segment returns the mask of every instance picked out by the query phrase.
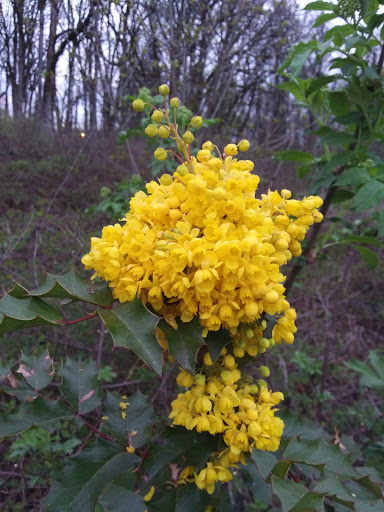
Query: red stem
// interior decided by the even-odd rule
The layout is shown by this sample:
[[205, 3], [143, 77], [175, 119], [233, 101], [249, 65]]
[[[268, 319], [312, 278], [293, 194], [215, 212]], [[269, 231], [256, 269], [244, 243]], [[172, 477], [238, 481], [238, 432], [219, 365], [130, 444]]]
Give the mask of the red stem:
[[63, 319], [57, 322], [65, 325], [67, 325], [65, 326], [75, 324], [89, 319], [95, 317], [99, 315], [96, 313], [91, 315], [90, 315], [77, 319], [70, 321]]
[[115, 442], [113, 439], [105, 435], [101, 432], [95, 427], [89, 423], [81, 416], [80, 416], [85, 425], [91, 430], [98, 435], [104, 439], [111, 442]]
[[296, 483], [300, 483], [300, 480], [295, 477], [295, 475], [290, 471], [289, 470], [288, 474]]

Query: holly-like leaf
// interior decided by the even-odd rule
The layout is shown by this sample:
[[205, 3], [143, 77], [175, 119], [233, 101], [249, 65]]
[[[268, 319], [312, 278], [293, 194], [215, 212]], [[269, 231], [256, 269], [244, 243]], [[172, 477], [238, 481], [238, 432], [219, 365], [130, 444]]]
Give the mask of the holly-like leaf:
[[98, 312], [112, 336], [115, 347], [122, 347], [130, 349], [134, 352], [146, 363], [160, 375], [162, 371], [162, 349], [155, 336], [155, 327], [159, 321], [158, 317], [149, 312], [137, 297], [134, 301], [116, 305], [111, 309], [100, 309]]
[[277, 458], [272, 454], [268, 452], [263, 450], [259, 450], [254, 448], [252, 451], [252, 458], [256, 465], [258, 469], [261, 476], [266, 479], [271, 472], [274, 467], [278, 462]]
[[324, 431], [321, 427], [311, 420], [303, 417], [290, 411], [287, 409], [283, 409], [278, 412], [278, 416], [283, 420], [285, 425], [283, 433], [283, 440], [289, 440], [299, 435], [301, 439], [310, 440], [320, 439], [324, 435]]
[[47, 349], [40, 357], [29, 356], [22, 353], [19, 369], [16, 372], [21, 373], [31, 387], [36, 391], [43, 389], [51, 382], [54, 376], [55, 372], [53, 361], [50, 356]]
[[18, 299], [10, 295], [5, 295], [0, 301], [0, 335], [9, 332], [24, 328], [42, 325], [59, 324], [63, 317], [57, 309], [43, 300], [35, 297]]
[[47, 274], [46, 281], [38, 288], [29, 292], [30, 296], [61, 298], [79, 300], [101, 306], [110, 306], [114, 301], [111, 290], [107, 283], [103, 281], [99, 282], [91, 281], [83, 279], [73, 269], [63, 276], [58, 276]]
[[146, 507], [143, 496], [138, 495], [134, 492], [135, 474], [133, 471], [126, 471], [125, 473], [121, 474], [111, 482], [98, 501], [106, 511], [111, 512], [132, 512], [143, 512]]
[[133, 454], [122, 452], [120, 447], [102, 440], [98, 439], [95, 446], [85, 450], [79, 455], [71, 459], [67, 465], [55, 478], [52, 483], [52, 487], [49, 493], [43, 500], [43, 512], [94, 512], [99, 497], [105, 488], [119, 476], [127, 472], [133, 472], [134, 468], [139, 464], [140, 458]]
[[181, 469], [188, 465], [194, 465], [198, 460], [200, 463], [208, 458], [217, 448], [219, 440], [213, 436], [206, 433], [198, 433], [194, 431], [188, 431], [184, 428], [177, 428], [168, 427], [160, 436], [155, 439], [149, 451], [149, 456], [144, 462], [142, 468], [142, 473], [144, 482], [143, 488], [148, 489], [157, 482], [158, 475], [164, 482], [164, 471], [169, 472], [169, 464], [172, 462], [179, 462]]
[[196, 316], [192, 321], [187, 323], [179, 322], [176, 330], [168, 324], [165, 320], [160, 321], [158, 326], [164, 333], [167, 339], [170, 354], [179, 362], [184, 369], [192, 373], [194, 373], [197, 352], [204, 341], [202, 336], [203, 328]]
[[86, 361], [74, 361], [68, 357], [64, 365], [59, 374], [63, 379], [60, 388], [65, 398], [74, 410], [80, 414], [85, 414], [97, 408], [101, 403], [102, 392], [98, 380], [98, 368], [95, 362], [90, 360]]
[[55, 401], [45, 400], [39, 397], [32, 401], [24, 403], [14, 412], [0, 415], [0, 439], [6, 437], [14, 435], [23, 432], [32, 426], [36, 426], [41, 428], [48, 429], [52, 428], [61, 420], [68, 420], [74, 417], [73, 413], [59, 400]]
[[[103, 416], [108, 418], [106, 421], [106, 425], [116, 440], [124, 446], [131, 444], [137, 449], [147, 442], [150, 434], [153, 422], [153, 410], [149, 399], [138, 391], [138, 392], [124, 400], [116, 393], [107, 393], [106, 399], [103, 408]], [[130, 404], [124, 409], [120, 408], [120, 403]], [[124, 420], [122, 412], [126, 413]], [[132, 432], [137, 432], [137, 434], [132, 435]]]
[[274, 159], [278, 160], [289, 161], [304, 163], [313, 163], [315, 159], [311, 153], [297, 150], [286, 150], [284, 151], [278, 152], [274, 154]]
[[212, 362], [215, 363], [219, 356], [223, 348], [225, 348], [232, 340], [230, 332], [226, 328], [222, 328], [217, 331], [209, 331], [205, 339], [205, 343], [207, 344], [211, 358]]
[[308, 465], [320, 466], [348, 478], [357, 476], [357, 473], [352, 464], [348, 455], [342, 452], [338, 446], [329, 444], [322, 439], [311, 441], [294, 438], [288, 444], [284, 451], [284, 458], [294, 462], [302, 462]]
[[355, 168], [350, 168], [344, 171], [341, 175], [337, 177], [336, 185], [341, 186], [358, 186], [367, 183], [372, 180], [372, 179], [367, 169], [358, 167], [353, 167]]
[[177, 489], [176, 496], [176, 501], [175, 512], [182, 512], [189, 511], [200, 512], [204, 512], [210, 500], [209, 494], [205, 492], [203, 493], [194, 483], [183, 486]]
[[374, 180], [367, 183], [360, 188], [357, 193], [355, 197], [355, 212], [361, 212], [377, 206], [379, 205], [384, 198], [384, 183]]
[[287, 512], [291, 510], [294, 506], [298, 504], [303, 497], [307, 494], [308, 490], [302, 485], [298, 483], [291, 481], [285, 481], [281, 479], [276, 476], [272, 476], [272, 485], [273, 493], [280, 499], [282, 506], [283, 512]]

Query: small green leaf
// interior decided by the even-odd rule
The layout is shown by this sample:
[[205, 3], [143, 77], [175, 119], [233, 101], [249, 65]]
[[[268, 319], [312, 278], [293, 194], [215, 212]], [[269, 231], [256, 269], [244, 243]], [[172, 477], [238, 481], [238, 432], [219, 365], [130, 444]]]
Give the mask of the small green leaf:
[[312, 170], [313, 164], [314, 163], [310, 163], [308, 164], [304, 164], [300, 165], [297, 169], [297, 174], [299, 178], [303, 178]]
[[327, 2], [320, 1], [316, 1], [308, 4], [304, 7], [304, 10], [323, 10], [334, 11], [336, 6], [334, 4]]
[[344, 363], [347, 367], [361, 374], [360, 382], [361, 386], [380, 390], [384, 388], [384, 378], [382, 373], [377, 374], [375, 368], [372, 369], [368, 364], [357, 360], [352, 360]]
[[334, 13], [327, 13], [319, 16], [317, 18], [313, 26], [313, 28], [316, 28], [322, 25], [327, 22], [332, 20], [338, 17], [338, 15]]
[[41, 299], [35, 297], [19, 299], [6, 294], [0, 301], [0, 335], [9, 332], [20, 329], [41, 325], [59, 324], [63, 317], [58, 310]]
[[285, 82], [277, 86], [279, 88], [277, 89], [286, 90], [292, 93], [298, 101], [302, 101], [305, 100], [305, 96], [302, 91], [299, 85], [295, 82]]
[[291, 461], [285, 460], [280, 460], [272, 470], [272, 474], [284, 480], [286, 479], [289, 470], [292, 464]]
[[102, 306], [110, 306], [114, 301], [111, 290], [107, 283], [103, 281], [99, 282], [82, 279], [74, 270], [72, 270], [63, 276], [57, 276], [48, 274], [45, 282], [38, 288], [28, 293], [32, 296], [62, 298], [69, 298], [83, 301]]
[[205, 492], [203, 494], [201, 491], [194, 483], [183, 486], [177, 489], [176, 496], [176, 503], [175, 512], [182, 512], [189, 511], [200, 512], [204, 512], [210, 500], [209, 494]]
[[337, 177], [335, 184], [339, 186], [358, 186], [367, 183], [373, 179], [371, 177], [366, 168], [359, 167], [350, 168], [345, 170], [341, 175]]
[[384, 198], [384, 183], [375, 180], [367, 183], [360, 188], [357, 193], [355, 197], [355, 212], [361, 212], [377, 206], [379, 205]]
[[352, 192], [344, 189], [337, 189], [333, 195], [331, 200], [331, 204], [338, 204], [346, 201], [351, 199], [356, 195]]
[[[332, 82], [338, 79], [336, 75], [334, 76], [323, 76], [315, 79], [311, 79], [309, 83], [309, 85], [305, 92], [306, 97], [308, 97], [313, 93], [319, 89]], [[331, 16], [326, 14], [322, 16]], [[333, 16], [335, 15], [330, 15]]]
[[6, 437], [14, 435], [23, 432], [32, 426], [36, 426], [41, 428], [48, 429], [52, 428], [61, 420], [68, 420], [74, 417], [73, 413], [59, 400], [55, 401], [45, 400], [39, 397], [32, 401], [24, 403], [14, 412], [5, 414], [5, 413], [0, 414], [0, 439]]
[[339, 91], [331, 92], [328, 94], [330, 106], [331, 111], [334, 116], [342, 116], [347, 115], [350, 111], [350, 105], [348, 97], [346, 93]]
[[58, 374], [63, 378], [60, 388], [64, 396], [73, 409], [80, 414], [85, 414], [97, 408], [101, 403], [101, 398], [102, 394], [98, 378], [98, 368], [95, 362], [90, 360], [86, 361], [74, 361], [68, 357], [64, 366]]
[[348, 164], [350, 162], [354, 155], [353, 151], [347, 150], [336, 154], [332, 156], [331, 160], [330, 160], [323, 165], [322, 169], [322, 173], [325, 173], [329, 171], [333, 171], [333, 170]]
[[146, 363], [160, 375], [162, 371], [162, 349], [155, 336], [155, 328], [158, 322], [159, 318], [149, 312], [138, 298], [133, 301], [115, 305], [111, 310], [107, 309], [98, 310], [98, 312], [112, 336], [116, 347], [124, 347], [132, 350]]
[[217, 360], [223, 348], [225, 348], [232, 340], [231, 333], [226, 329], [222, 328], [217, 331], [209, 331], [205, 338], [205, 342], [208, 347], [212, 362], [215, 363]]
[[324, 496], [320, 494], [313, 492], [307, 492], [296, 505], [292, 508], [292, 512], [306, 512], [310, 511], [312, 512], [317, 511], [321, 512], [324, 511]]
[[296, 504], [298, 504], [303, 497], [308, 491], [304, 486], [293, 481], [285, 481], [273, 475], [272, 480], [272, 485], [273, 493], [280, 499], [282, 506], [283, 512], [287, 512], [291, 510]]
[[22, 353], [20, 365], [17, 372], [22, 374], [32, 388], [36, 391], [43, 389], [51, 382], [55, 373], [53, 362], [47, 349], [40, 357], [28, 356]]
[[165, 320], [161, 320], [158, 325], [158, 326], [164, 333], [167, 339], [170, 354], [179, 362], [184, 369], [192, 373], [194, 373], [196, 358], [197, 353], [204, 341], [202, 336], [203, 328], [198, 318], [196, 316], [192, 321], [187, 323], [179, 322], [176, 330], [168, 324]]
[[134, 492], [135, 480], [136, 480], [134, 471], [126, 471], [113, 480], [98, 500], [103, 507], [103, 511], [105, 510], [109, 512], [130, 512], [143, 512], [146, 507], [143, 496], [138, 495]]
[[[154, 420], [152, 407], [149, 399], [138, 391], [133, 395], [124, 400], [116, 393], [107, 393], [106, 399], [103, 408], [103, 417], [107, 417], [105, 424], [117, 441], [124, 446], [127, 446], [129, 437], [134, 431], [138, 433], [132, 436], [132, 447], [139, 448], [147, 442], [149, 438]], [[120, 402], [129, 403], [125, 410], [120, 408]], [[122, 416], [122, 412], [125, 412], [125, 420]]]
[[305, 163], [311, 163], [315, 161], [315, 159], [312, 154], [307, 152], [296, 150], [285, 150], [287, 151], [278, 152], [274, 154], [274, 159], [278, 160], [298, 162]]
[[261, 476], [266, 479], [278, 461], [275, 456], [268, 452], [263, 450], [260, 450], [253, 448], [251, 456], [257, 467], [259, 471]]
[[351, 134], [347, 132], [341, 132], [334, 131], [327, 133], [323, 138], [322, 136], [321, 142], [322, 144], [335, 145], [339, 145], [356, 143], [357, 142], [354, 136]]
[[43, 500], [43, 512], [67, 512], [71, 510], [75, 512], [94, 512], [99, 497], [106, 487], [119, 476], [127, 472], [132, 472], [140, 462], [140, 458], [133, 454], [122, 452], [120, 447], [102, 440], [98, 439], [93, 447], [82, 451], [80, 455], [71, 459], [65, 468], [53, 480], [50, 492]]
[[317, 424], [311, 420], [300, 415], [296, 414], [292, 412], [288, 409], [283, 409], [278, 412], [278, 416], [283, 420], [285, 425], [283, 433], [283, 439], [291, 439], [299, 435], [302, 439], [311, 440], [320, 439], [324, 434], [323, 429]]

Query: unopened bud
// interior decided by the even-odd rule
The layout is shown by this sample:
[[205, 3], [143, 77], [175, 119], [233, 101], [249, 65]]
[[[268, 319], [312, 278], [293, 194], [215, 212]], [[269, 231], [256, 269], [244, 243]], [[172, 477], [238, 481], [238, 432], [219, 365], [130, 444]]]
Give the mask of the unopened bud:
[[173, 108], [178, 108], [180, 105], [180, 99], [176, 97], [172, 97], [174, 98], [171, 98], [170, 103], [170, 107]]
[[167, 157], [167, 151], [160, 147], [156, 149], [154, 153], [155, 158], [161, 161], [164, 161]]
[[248, 140], [241, 140], [238, 145], [238, 149], [242, 152], [244, 152], [248, 150], [250, 146], [250, 144]]
[[229, 156], [235, 156], [238, 152], [237, 146], [234, 144], [229, 144], [224, 148], [224, 152]]
[[159, 180], [160, 184], [166, 186], [171, 185], [173, 182], [173, 178], [169, 174], [165, 174], [161, 176]]
[[155, 122], [160, 123], [162, 121], [163, 117], [163, 113], [160, 111], [159, 110], [155, 110], [152, 114], [151, 119]]
[[133, 109], [137, 112], [140, 112], [144, 110], [144, 103], [141, 99], [137, 99], [133, 101], [132, 105]]
[[163, 125], [159, 127], [158, 132], [159, 136], [163, 138], [167, 138], [169, 135], [169, 130]]
[[192, 127], [197, 128], [201, 127], [203, 123], [203, 118], [200, 116], [195, 116], [191, 118], [191, 123], [190, 123]]
[[159, 87], [159, 94], [165, 97], [166, 96], [169, 94], [170, 90], [168, 86], [169, 85], [164, 84], [160, 86]]
[[183, 134], [182, 138], [185, 143], [189, 145], [194, 141], [194, 136], [191, 131], [187, 131]]
[[176, 170], [180, 176], [184, 176], [189, 173], [188, 167], [184, 164], [180, 165], [179, 165]]
[[270, 372], [269, 368], [265, 366], [261, 366], [260, 368], [259, 366], [259, 371], [262, 377], [269, 377], [270, 373]]
[[154, 137], [158, 134], [158, 130], [156, 126], [152, 124], [149, 124], [146, 128], [145, 130], [145, 134], [149, 137]]

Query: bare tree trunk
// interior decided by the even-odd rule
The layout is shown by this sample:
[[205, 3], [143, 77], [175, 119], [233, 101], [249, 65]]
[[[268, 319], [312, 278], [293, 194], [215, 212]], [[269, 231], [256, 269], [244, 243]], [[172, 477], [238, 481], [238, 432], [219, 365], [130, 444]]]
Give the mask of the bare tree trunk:
[[47, 57], [46, 59], [47, 63], [45, 75], [45, 80], [43, 93], [42, 116], [43, 121], [47, 123], [52, 123], [53, 119], [53, 111], [55, 102], [56, 86], [56, 82], [55, 78], [57, 59], [55, 59], [55, 45], [58, 21], [58, 5], [57, 0], [50, 0], [51, 8], [51, 14], [50, 27], [47, 51]]

